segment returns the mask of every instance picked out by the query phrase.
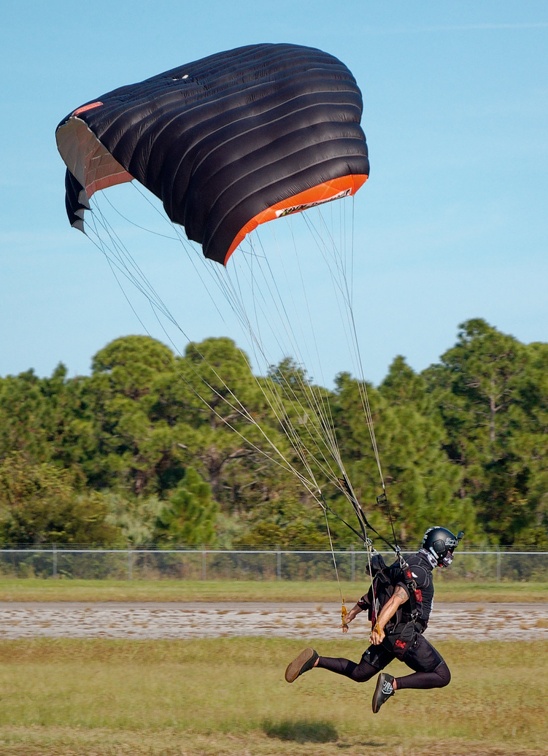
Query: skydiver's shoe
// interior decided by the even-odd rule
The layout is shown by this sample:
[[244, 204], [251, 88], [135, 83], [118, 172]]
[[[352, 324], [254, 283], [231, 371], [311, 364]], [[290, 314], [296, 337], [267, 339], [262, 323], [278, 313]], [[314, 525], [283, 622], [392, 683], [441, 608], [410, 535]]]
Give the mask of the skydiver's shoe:
[[380, 673], [378, 677], [376, 686], [372, 701], [372, 709], [373, 713], [378, 713], [382, 705], [395, 693], [393, 685], [394, 677], [387, 673]]
[[294, 682], [299, 676], [313, 668], [316, 661], [319, 657], [319, 655], [313, 648], [306, 648], [288, 666], [285, 672], [285, 680], [289, 683]]

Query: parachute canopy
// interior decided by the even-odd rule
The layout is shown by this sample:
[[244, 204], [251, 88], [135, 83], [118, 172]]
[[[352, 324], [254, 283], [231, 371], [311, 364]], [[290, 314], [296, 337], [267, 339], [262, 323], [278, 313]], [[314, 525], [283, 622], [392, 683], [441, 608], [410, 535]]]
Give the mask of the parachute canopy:
[[287, 44], [258, 44], [219, 53], [179, 67], [138, 83], [118, 88], [77, 108], [60, 123], [55, 132], [59, 151], [66, 165], [66, 208], [71, 225], [84, 231], [84, 211], [89, 208], [89, 198], [98, 190], [136, 179], [159, 198], [171, 220], [184, 227], [188, 238], [201, 244], [205, 256], [224, 264], [245, 236], [261, 223], [357, 192], [370, 174], [366, 142], [361, 126], [362, 95], [350, 70], [336, 58], [317, 49]]

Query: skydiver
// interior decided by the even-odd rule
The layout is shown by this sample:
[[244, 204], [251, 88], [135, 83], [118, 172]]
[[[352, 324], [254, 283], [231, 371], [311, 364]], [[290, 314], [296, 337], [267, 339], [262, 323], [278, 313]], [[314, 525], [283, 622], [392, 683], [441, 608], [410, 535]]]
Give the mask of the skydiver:
[[[407, 568], [403, 571], [397, 559], [390, 567], [383, 566], [382, 574], [387, 585], [387, 575], [393, 583], [391, 595], [382, 590], [382, 583], [375, 580], [379, 587], [376, 595], [372, 587], [345, 616], [342, 627], [344, 633], [348, 632], [348, 624], [362, 611], [367, 610], [373, 627], [369, 637], [370, 645], [363, 654], [359, 664], [344, 658], [321, 657], [313, 648], [304, 649], [288, 666], [285, 673], [286, 682], [292, 683], [305, 672], [317, 667], [345, 676], [356, 682], [366, 682], [379, 673], [372, 701], [372, 713], [377, 713], [382, 705], [399, 690], [440, 688], [448, 685], [451, 679], [450, 670], [439, 652], [422, 636], [427, 627], [433, 603], [434, 590], [432, 571], [437, 567], [447, 568], [451, 565], [454, 551], [463, 535], [456, 536], [444, 527], [432, 527], [425, 532], [420, 549], [406, 559]], [[395, 659], [404, 662], [414, 673], [397, 678], [381, 671]]]

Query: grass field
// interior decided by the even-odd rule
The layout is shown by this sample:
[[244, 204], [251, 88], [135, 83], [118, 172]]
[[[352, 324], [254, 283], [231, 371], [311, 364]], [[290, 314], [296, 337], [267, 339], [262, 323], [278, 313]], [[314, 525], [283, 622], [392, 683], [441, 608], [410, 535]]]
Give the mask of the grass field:
[[[454, 675], [450, 687], [436, 691], [401, 691], [375, 716], [371, 711], [372, 682], [361, 685], [317, 669], [288, 686], [282, 677], [286, 665], [307, 643], [304, 629], [302, 640], [263, 638], [230, 638], [187, 640], [90, 640], [48, 639], [0, 640], [0, 755], [13, 756], [170, 756], [181, 755], [228, 756], [421, 755], [505, 756], [547, 754], [548, 641], [474, 643], [472, 627], [470, 640], [446, 641], [438, 644]], [[336, 583], [243, 582], [15, 580], [0, 579], [0, 601], [317, 601], [322, 603], [341, 600]], [[548, 599], [548, 583], [501, 583], [482, 585], [449, 582], [437, 584], [437, 601], [543, 602]], [[364, 642], [347, 638], [319, 643], [320, 653], [359, 659]], [[356, 582], [341, 586], [349, 605], [366, 588]], [[396, 662], [393, 666], [400, 675], [405, 668]]]
[[[334, 581], [197, 581], [175, 580], [85, 580], [0, 578], [0, 601], [241, 601], [310, 601], [319, 602], [340, 601], [339, 585]], [[548, 602], [548, 582], [521, 583], [517, 582], [477, 583], [450, 581], [436, 581], [436, 600], [448, 602], [477, 601], [486, 602]], [[347, 602], [351, 604], [367, 589], [366, 580], [358, 582], [344, 582], [340, 587]]]
[[[322, 670], [313, 670], [289, 686], [282, 677], [286, 664], [307, 641], [238, 638], [184, 641], [45, 640], [0, 642], [0, 754], [21, 756], [119, 754], [135, 756], [185, 754], [260, 756], [344, 754], [428, 754], [435, 756], [448, 754], [487, 755], [539, 754], [547, 752], [548, 642], [507, 643], [444, 642], [438, 645], [453, 671], [452, 685], [440, 691], [401, 691], [374, 716], [370, 709], [373, 683], [360, 685]], [[363, 647], [359, 642], [345, 639], [335, 642], [324, 641], [319, 647], [324, 653], [359, 658]]]

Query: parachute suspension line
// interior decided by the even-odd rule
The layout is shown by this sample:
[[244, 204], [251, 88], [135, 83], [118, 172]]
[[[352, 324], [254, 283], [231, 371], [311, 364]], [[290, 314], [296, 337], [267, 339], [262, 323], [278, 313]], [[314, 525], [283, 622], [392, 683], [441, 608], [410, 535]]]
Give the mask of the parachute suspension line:
[[[174, 241], [178, 241], [178, 235], [175, 226], [168, 222], [170, 229], [175, 232], [175, 235], [169, 234], [164, 234], [139, 224], [121, 212], [111, 201], [108, 193], [104, 193], [103, 199], [108, 203], [112, 210], [114, 212], [127, 223], [136, 228], [159, 237]], [[160, 219], [165, 222], [161, 212], [140, 187], [137, 182], [133, 181], [129, 183], [133, 189], [138, 192], [141, 196], [157, 214]]]
[[[386, 495], [386, 489], [375, 431], [373, 417], [364, 373], [363, 364], [357, 331], [353, 303], [353, 295], [346, 272], [346, 266], [337, 254], [337, 248], [334, 244], [332, 248], [334, 260], [332, 264], [327, 258], [327, 263], [339, 273], [339, 289], [346, 307], [351, 343], [355, 356], [359, 379], [358, 388], [360, 400], [365, 417], [374, 456], [378, 471], [383, 495]], [[318, 248], [324, 257], [328, 255], [328, 250], [323, 240], [323, 236], [313, 228], [310, 218], [306, 217], [304, 222], [315, 232], [315, 236], [318, 241]], [[324, 227], [324, 232], [327, 236], [328, 229], [322, 214], [319, 213]], [[354, 233], [351, 237], [351, 246], [353, 254]]]
[[[224, 323], [225, 320], [224, 314], [212, 294], [209, 287], [205, 285], [207, 279], [215, 283], [216, 279], [215, 274], [219, 268], [218, 264], [204, 258], [203, 253], [193, 243], [188, 241], [183, 232], [182, 227], [171, 221], [157, 205], [158, 200], [135, 181], [129, 185], [152, 210], [161, 223], [169, 228], [170, 234], [165, 234], [149, 229], [145, 229], [152, 235], [168, 239], [181, 245], [185, 251], [186, 255], [185, 259], [189, 261], [195, 273], [204, 285], [204, 289], [212, 306]], [[125, 218], [112, 204], [110, 205], [121, 217]]]
[[[94, 201], [94, 212], [91, 213], [92, 225], [90, 229], [93, 233], [88, 235], [93, 244], [98, 248], [108, 261], [112, 270], [113, 266], [124, 275], [150, 303], [152, 307], [160, 311], [173, 325], [177, 326], [176, 322], [144, 273], [131, 255], [118, 235], [113, 229], [97, 203]], [[99, 228], [103, 230], [109, 239], [110, 247], [106, 244]], [[141, 318], [137, 314], [134, 307], [129, 304], [143, 326]], [[120, 281], [116, 276], [117, 283], [122, 289]], [[130, 301], [124, 291], [125, 299]]]
[[[275, 305], [277, 315], [276, 322], [281, 323], [294, 348], [297, 344], [286, 307], [280, 294], [267, 257], [256, 253], [244, 256], [244, 262], [248, 267], [248, 274], [252, 282], [256, 283], [261, 275], [261, 285], [256, 286], [257, 292], [261, 292], [261, 297], [253, 296], [253, 302], [255, 317], [255, 324], [251, 322], [250, 314], [243, 303], [238, 269], [234, 269], [234, 279], [231, 273], [219, 279], [226, 288], [227, 297], [232, 304], [242, 325], [248, 334], [256, 359], [258, 354], [267, 363], [257, 311], [265, 301], [263, 292], [268, 291]], [[319, 394], [298, 370], [289, 378], [282, 373], [274, 378], [274, 384], [282, 389], [286, 396], [303, 409], [305, 420], [309, 409], [312, 413], [312, 418], [325, 416]], [[287, 408], [276, 390], [266, 395], [278, 420], [290, 438], [295, 439], [296, 443], [291, 442], [298, 453], [303, 441], [294, 427], [289, 428], [289, 419], [287, 415]], [[273, 320], [271, 312], [262, 311], [263, 318], [267, 323]], [[339, 472], [332, 470], [327, 474], [334, 481]], [[327, 461], [324, 453], [321, 453], [324, 465]], [[316, 437], [315, 442], [317, 452], [320, 447]], [[323, 425], [326, 429], [329, 425], [324, 419]], [[278, 407], [273, 406], [274, 401], [278, 401]], [[316, 436], [321, 429], [316, 428]], [[309, 429], [312, 421], [306, 425]]]
[[[312, 385], [308, 382], [314, 401], [314, 408], [317, 412], [322, 428], [322, 437], [333, 458], [341, 471], [342, 469], [342, 460], [335, 432], [335, 425], [332, 410], [327, 392], [323, 392], [319, 389], [315, 391]], [[305, 279], [304, 272], [300, 263], [299, 257], [297, 254], [298, 268], [302, 290], [304, 294], [304, 301], [309, 323], [313, 324], [314, 318], [307, 291], [305, 284]], [[321, 366], [320, 351], [317, 338], [316, 330], [312, 328], [313, 346], [318, 365]], [[322, 372], [322, 382], [325, 386], [325, 377]], [[293, 236], [294, 247], [296, 250], [296, 244]]]
[[[386, 494], [385, 482], [382, 468], [379, 450], [376, 437], [373, 416], [368, 393], [367, 386], [362, 370], [361, 380], [358, 382], [359, 392], [366, 419], [367, 426], [374, 455], [380, 479], [383, 494]], [[352, 327], [358, 356], [360, 355], [360, 349], [356, 330], [353, 310], [351, 310]]]
[[331, 531], [329, 524], [327, 509], [323, 508], [326, 530], [328, 538], [338, 589], [341, 601], [341, 626], [344, 627], [346, 623], [347, 610], [345, 600], [342, 589], [339, 572], [334, 547]]
[[[261, 332], [260, 323], [262, 319], [280, 351], [287, 351], [287, 342], [289, 342], [289, 351], [300, 357], [298, 343], [288, 310], [288, 303], [281, 296], [269, 259], [264, 255], [258, 255], [252, 240], [249, 241], [252, 254], [244, 256], [241, 266], [247, 266], [247, 277], [252, 288], [252, 297], [254, 316], [254, 323], [252, 323], [242, 296], [236, 293], [232, 278], [229, 274], [225, 279], [227, 286], [232, 288], [232, 301], [236, 304], [242, 324], [248, 333], [254, 345], [266, 362], [266, 355], [263, 348], [264, 336]], [[234, 267], [234, 276], [244, 275], [246, 270]], [[282, 330], [277, 332], [274, 326], [276, 322]], [[239, 290], [241, 280], [237, 277]]]
[[[92, 198], [93, 211], [91, 215], [94, 225], [96, 240], [90, 237], [92, 241], [103, 253], [149, 301], [153, 309], [157, 308], [168, 321], [189, 341], [192, 341], [173, 316], [112, 226], [101, 208], [100, 201], [106, 201], [112, 211], [132, 225], [149, 233], [154, 236], [170, 240], [182, 245], [185, 250], [186, 256], [200, 280], [205, 284], [204, 273], [211, 280], [216, 280], [213, 274], [220, 266], [216, 263], [204, 259], [202, 252], [186, 239], [181, 228], [167, 218], [155, 203], [154, 199], [134, 181], [124, 186], [132, 189], [153, 211], [163, 224], [167, 226], [171, 233], [162, 233], [135, 223], [120, 212], [104, 192], [97, 192]], [[224, 316], [208, 286], [204, 285], [204, 289], [213, 307], [224, 322]], [[108, 249], [101, 234], [97, 229], [98, 222], [109, 238], [112, 247]]]

